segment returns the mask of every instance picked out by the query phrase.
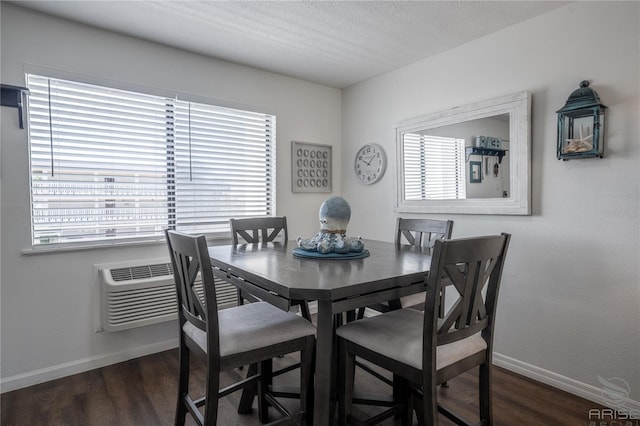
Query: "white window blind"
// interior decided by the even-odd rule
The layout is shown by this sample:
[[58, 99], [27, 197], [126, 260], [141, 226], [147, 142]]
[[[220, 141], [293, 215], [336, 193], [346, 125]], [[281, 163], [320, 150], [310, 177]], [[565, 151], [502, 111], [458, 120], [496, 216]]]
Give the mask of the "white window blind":
[[32, 211], [32, 238], [33, 246], [135, 239], [162, 240], [165, 228], [202, 233], [228, 232], [229, 217], [272, 215], [274, 211], [275, 137], [275, 116], [186, 101], [28, 74], [27, 78], [29, 110]]
[[176, 102], [175, 156], [177, 165], [176, 182], [176, 219], [178, 228], [188, 233], [204, 229], [228, 232], [229, 217], [269, 216], [274, 210], [274, 153], [271, 141], [275, 140], [275, 118], [267, 115], [194, 103]]
[[404, 134], [404, 155], [405, 189], [404, 199], [409, 200], [442, 199], [466, 199], [465, 172], [465, 143], [464, 139], [417, 134]]

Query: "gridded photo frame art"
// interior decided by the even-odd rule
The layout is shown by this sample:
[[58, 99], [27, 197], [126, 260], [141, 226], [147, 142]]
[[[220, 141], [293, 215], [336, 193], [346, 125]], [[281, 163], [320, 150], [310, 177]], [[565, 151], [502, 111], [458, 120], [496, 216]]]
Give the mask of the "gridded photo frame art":
[[297, 193], [313, 193], [318, 192], [323, 193], [332, 191], [332, 147], [328, 145], [315, 144], [296, 141], [292, 141], [292, 192]]

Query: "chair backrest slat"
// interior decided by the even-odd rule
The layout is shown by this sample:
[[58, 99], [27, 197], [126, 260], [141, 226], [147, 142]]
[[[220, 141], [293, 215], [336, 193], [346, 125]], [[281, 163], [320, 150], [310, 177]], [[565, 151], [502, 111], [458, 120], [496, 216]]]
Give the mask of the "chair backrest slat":
[[288, 234], [286, 216], [281, 217], [262, 217], [250, 218], [230, 219], [230, 224], [233, 243], [237, 245], [240, 241], [239, 236], [247, 243], [273, 242], [281, 235], [283, 242], [288, 240]]

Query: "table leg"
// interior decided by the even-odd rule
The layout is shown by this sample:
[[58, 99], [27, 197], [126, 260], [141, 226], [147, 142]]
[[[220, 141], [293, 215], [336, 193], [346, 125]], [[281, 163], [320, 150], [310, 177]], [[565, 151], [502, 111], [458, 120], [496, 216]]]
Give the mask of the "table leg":
[[335, 378], [336, 368], [334, 350], [334, 333], [332, 307], [330, 301], [318, 301], [317, 330], [316, 355], [315, 390], [314, 405], [314, 420], [313, 424], [316, 426], [329, 426], [333, 417], [332, 400], [332, 391]]

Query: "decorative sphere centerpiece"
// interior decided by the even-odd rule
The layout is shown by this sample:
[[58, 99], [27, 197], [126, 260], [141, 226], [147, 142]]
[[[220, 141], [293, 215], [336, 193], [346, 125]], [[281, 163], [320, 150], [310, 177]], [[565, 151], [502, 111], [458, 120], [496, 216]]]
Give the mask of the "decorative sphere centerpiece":
[[306, 240], [298, 237], [297, 241], [300, 248], [306, 251], [313, 252], [318, 252], [323, 254], [336, 253], [341, 254], [356, 253], [360, 253], [364, 251], [364, 244], [360, 237], [353, 238], [346, 235], [347, 227], [349, 223], [351, 214], [351, 209], [349, 203], [341, 197], [335, 196], [324, 201], [319, 209], [320, 231], [311, 238]]

